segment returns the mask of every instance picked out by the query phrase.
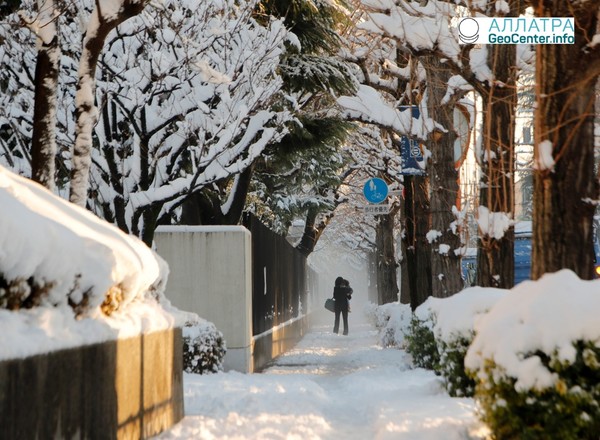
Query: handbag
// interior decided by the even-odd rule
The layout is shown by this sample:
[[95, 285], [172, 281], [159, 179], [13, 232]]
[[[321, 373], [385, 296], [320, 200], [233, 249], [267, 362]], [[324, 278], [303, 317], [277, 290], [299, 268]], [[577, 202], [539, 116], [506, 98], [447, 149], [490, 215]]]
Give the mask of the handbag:
[[325, 302], [325, 308], [330, 311], [333, 312], [335, 311], [335, 300], [332, 298], [327, 298]]

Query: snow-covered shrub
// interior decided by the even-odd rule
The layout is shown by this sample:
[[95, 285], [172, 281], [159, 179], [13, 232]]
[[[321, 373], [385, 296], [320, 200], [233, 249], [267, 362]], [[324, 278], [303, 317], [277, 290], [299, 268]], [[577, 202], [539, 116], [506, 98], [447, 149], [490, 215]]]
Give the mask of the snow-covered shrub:
[[200, 318], [197, 318], [192, 321], [187, 322], [183, 329], [183, 357], [184, 371], [197, 374], [214, 373], [223, 370], [223, 359], [226, 353], [226, 344], [222, 334], [213, 323], [207, 321]]
[[71, 307], [77, 316], [99, 312], [106, 316], [134, 301], [156, 302], [162, 298], [168, 272], [168, 265], [140, 240], [125, 233], [86, 210], [70, 203], [30, 180], [21, 177], [0, 166], [0, 204], [4, 214], [0, 218], [0, 308], [15, 310], [40, 306], [59, 308], [63, 306]]
[[435, 337], [433, 331], [435, 316], [431, 314], [423, 318], [421, 318], [415, 314], [411, 319], [409, 329], [405, 337], [406, 345], [406, 351], [411, 355], [414, 366], [431, 370], [438, 373], [440, 357]]
[[524, 282], [518, 285], [482, 319], [476, 323], [476, 335], [466, 356], [465, 364], [477, 381], [475, 397], [481, 408], [481, 418], [490, 428], [495, 438], [543, 439], [548, 438], [566, 440], [597, 439], [600, 432], [600, 321], [597, 315], [600, 308], [600, 281], [582, 281], [569, 269], [546, 275], [536, 282]]
[[168, 274], [168, 265], [140, 240], [125, 233], [86, 210], [62, 199], [30, 180], [20, 177], [0, 166], [0, 291], [0, 322], [3, 337], [0, 343], [0, 360], [20, 358], [58, 350], [137, 336], [141, 334], [167, 330], [184, 325], [187, 315], [173, 307], [163, 294]]
[[475, 381], [465, 372], [464, 359], [470, 344], [473, 339], [475, 322], [488, 311], [503, 297], [507, 294], [506, 290], [490, 288], [472, 287], [459, 292], [449, 298], [435, 298], [431, 297], [416, 310], [414, 320], [415, 332], [419, 332], [419, 338], [414, 341], [414, 350], [418, 351], [419, 355], [417, 366], [427, 365], [443, 377], [445, 388], [451, 396], [472, 396], [474, 392]]
[[438, 371], [444, 380], [444, 385], [450, 396], [457, 397], [472, 397], [475, 389], [475, 381], [466, 373], [464, 365], [464, 359], [473, 337], [467, 337], [459, 335], [454, 337], [448, 342], [441, 340], [437, 343], [440, 356]]
[[382, 347], [394, 347], [403, 348], [405, 345], [405, 336], [409, 329], [411, 317], [411, 310], [409, 305], [397, 303], [390, 303], [379, 306], [371, 302], [364, 310], [370, 320], [375, 325], [379, 332], [379, 342]]

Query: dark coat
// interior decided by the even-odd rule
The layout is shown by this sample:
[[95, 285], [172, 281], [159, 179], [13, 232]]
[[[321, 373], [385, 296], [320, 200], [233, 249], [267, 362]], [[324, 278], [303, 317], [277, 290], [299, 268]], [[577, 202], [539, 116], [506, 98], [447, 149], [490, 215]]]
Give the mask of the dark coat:
[[351, 294], [352, 296], [353, 289], [347, 286], [334, 287], [333, 297], [336, 301], [336, 305], [347, 306], [347, 300], [351, 299]]

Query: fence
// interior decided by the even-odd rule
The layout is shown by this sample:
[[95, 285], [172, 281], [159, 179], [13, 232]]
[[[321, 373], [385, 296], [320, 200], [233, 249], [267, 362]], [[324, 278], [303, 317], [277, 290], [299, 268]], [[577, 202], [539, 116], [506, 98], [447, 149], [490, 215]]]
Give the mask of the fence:
[[252, 238], [252, 246], [253, 278], [252, 282], [253, 326], [253, 337], [265, 332], [284, 323], [300, 317], [306, 312], [307, 287], [307, 266], [305, 257], [290, 245], [285, 238], [272, 232], [255, 217], [248, 214], [244, 219], [245, 226], [250, 230]]

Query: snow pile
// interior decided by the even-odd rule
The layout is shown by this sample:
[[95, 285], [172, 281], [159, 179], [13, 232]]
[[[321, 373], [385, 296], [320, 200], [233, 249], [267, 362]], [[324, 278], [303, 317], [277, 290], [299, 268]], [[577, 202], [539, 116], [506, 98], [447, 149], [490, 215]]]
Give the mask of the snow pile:
[[0, 345], [0, 359], [33, 354], [121, 337], [128, 337], [143, 331], [163, 329], [182, 324], [186, 316], [172, 308], [163, 295], [168, 273], [167, 264], [137, 238], [125, 234], [115, 227], [97, 218], [91, 213], [56, 196], [41, 186], [0, 167], [0, 205], [4, 209], [0, 220], [0, 324], [3, 329], [3, 341]]
[[596, 313], [600, 308], [600, 280], [589, 281], [581, 280], [570, 270], [562, 270], [553, 274], [547, 274], [535, 282], [526, 281], [515, 286], [489, 313], [486, 318], [476, 323], [476, 336], [467, 354], [465, 364], [467, 368], [482, 371], [486, 360], [493, 360], [499, 369], [503, 370], [505, 375], [516, 378], [515, 388], [519, 390], [534, 389], [543, 389], [555, 385], [556, 378], [541, 362], [539, 356], [531, 354], [538, 350], [548, 354], [556, 353], [558, 359], [571, 363], [575, 362], [576, 350], [572, 343], [581, 340], [598, 343], [600, 339], [600, 322]]
[[475, 286], [463, 290], [448, 298], [438, 298], [430, 297], [414, 311], [416, 316], [420, 321], [428, 321], [433, 314], [434, 318], [433, 330], [437, 339], [448, 342], [457, 337], [470, 337], [478, 320], [486, 313], [502, 298], [507, 294], [508, 290]]
[[375, 325], [379, 332], [380, 345], [384, 347], [395, 347], [402, 348], [405, 344], [405, 335], [409, 332], [412, 313], [410, 306], [408, 304], [392, 303], [385, 304], [380, 306], [371, 303], [365, 308], [365, 312], [370, 321]]

